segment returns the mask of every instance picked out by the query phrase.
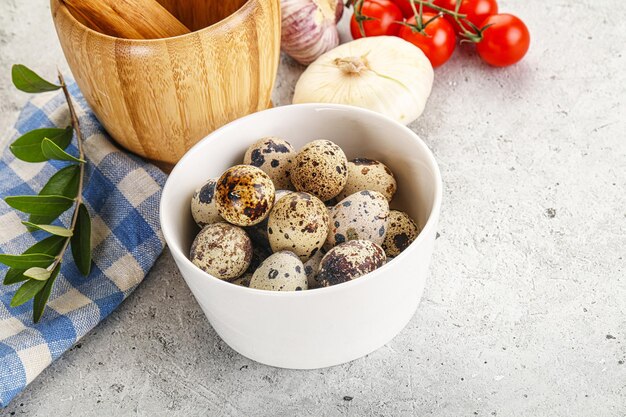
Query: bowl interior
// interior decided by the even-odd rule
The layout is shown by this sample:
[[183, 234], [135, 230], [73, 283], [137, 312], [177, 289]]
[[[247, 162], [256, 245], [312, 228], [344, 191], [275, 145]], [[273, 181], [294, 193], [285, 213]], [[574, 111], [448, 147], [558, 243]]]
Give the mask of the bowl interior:
[[[193, 32], [205, 28], [226, 18], [234, 13], [244, 5], [249, 0], [157, 0], [161, 5]], [[74, 18], [84, 24], [86, 24], [85, 20], [71, 8], [67, 9]]]
[[156, 0], [166, 9], [192, 31], [195, 31], [207, 27], [224, 19], [232, 14], [243, 6], [249, 0]]
[[171, 250], [175, 253], [187, 257], [192, 242], [198, 230], [190, 213], [190, 201], [195, 189], [202, 185], [208, 178], [219, 177], [228, 167], [241, 163], [246, 147], [263, 136], [278, 136], [290, 142], [297, 149], [315, 139], [328, 139], [338, 144], [344, 151], [348, 158], [365, 157], [378, 160], [386, 164], [396, 176], [398, 189], [390, 207], [405, 211], [423, 228], [440, 199], [440, 178], [438, 169], [430, 150], [411, 130], [379, 114], [366, 110], [349, 106], [318, 104], [301, 104], [275, 108], [256, 113], [235, 121], [219, 129], [197, 144], [181, 159], [172, 172], [163, 191], [161, 206], [161, 220], [164, 233]]

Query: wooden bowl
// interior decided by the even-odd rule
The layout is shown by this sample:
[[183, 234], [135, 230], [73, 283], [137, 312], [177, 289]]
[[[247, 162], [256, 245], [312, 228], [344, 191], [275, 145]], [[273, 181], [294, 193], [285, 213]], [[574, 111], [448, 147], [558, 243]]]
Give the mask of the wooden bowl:
[[280, 0], [159, 0], [159, 2], [194, 32], [166, 39], [136, 40], [116, 38], [91, 30], [78, 21], [60, 0], [51, 0], [52, 15], [63, 51], [77, 83], [90, 106], [110, 135], [125, 148], [149, 159], [167, 164], [175, 164], [191, 146], [214, 130], [235, 119], [271, 106], [270, 97], [276, 76], [280, 51]]

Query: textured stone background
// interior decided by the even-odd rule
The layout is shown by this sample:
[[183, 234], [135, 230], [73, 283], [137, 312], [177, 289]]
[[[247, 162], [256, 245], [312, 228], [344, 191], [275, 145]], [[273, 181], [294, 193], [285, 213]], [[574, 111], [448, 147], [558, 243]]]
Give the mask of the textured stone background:
[[[423, 301], [409, 326], [387, 346], [368, 356], [345, 365], [316, 371], [289, 371], [262, 366], [235, 353], [216, 336], [189, 293], [167, 250], [140, 288], [118, 310], [40, 376], [4, 411], [8, 415], [206, 415], [331, 416], [335, 415], [540, 416], [626, 416], [626, 68], [626, 3], [619, 0], [568, 0], [515, 2], [502, 0], [500, 8], [521, 16], [530, 28], [533, 40], [530, 52], [522, 63], [507, 69], [493, 69], [483, 65], [468, 47], [459, 48], [449, 64], [436, 71], [435, 85], [424, 116], [412, 126], [429, 144], [441, 165], [445, 188], [440, 233]], [[9, 87], [9, 64], [20, 61], [51, 77], [56, 66], [66, 68], [44, 0], [2, 0], [0, 10], [0, 132], [6, 131], [27, 97]], [[301, 67], [284, 58], [275, 94], [277, 104], [288, 104]]]

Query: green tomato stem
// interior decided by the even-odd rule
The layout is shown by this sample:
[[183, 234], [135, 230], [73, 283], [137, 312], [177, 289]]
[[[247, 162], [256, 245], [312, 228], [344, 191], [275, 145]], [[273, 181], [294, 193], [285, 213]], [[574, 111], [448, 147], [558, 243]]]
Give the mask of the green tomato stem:
[[[419, 21], [422, 22], [422, 6], [425, 5], [437, 11], [441, 14], [451, 15], [462, 31], [461, 35], [464, 39], [462, 41], [477, 43], [481, 41], [483, 36], [482, 35], [487, 26], [482, 28], [477, 28], [466, 19], [468, 15], [459, 13], [462, 0], [456, 0], [455, 10], [453, 11], [433, 4], [432, 0], [409, 0], [414, 10], [416, 18], [416, 22], [418, 22], [418, 15], [415, 9], [415, 3], [420, 4], [419, 17]], [[465, 28], [465, 23], [469, 24], [472, 28], [475, 28], [476, 32], [473, 32]], [[431, 19], [430, 21], [422, 25], [422, 29], [429, 23], [435, 19]]]
[[[456, 0], [455, 10], [450, 10], [434, 4], [432, 0], [409, 0], [415, 19], [415, 24], [403, 22], [395, 22], [411, 28], [414, 32], [418, 32], [425, 36], [427, 36], [424, 30], [427, 26], [441, 16], [448, 15], [452, 16], [462, 31], [460, 34], [463, 38], [460, 42], [468, 42], [477, 43], [481, 41], [483, 37], [483, 33], [489, 26], [478, 28], [466, 19], [468, 15], [459, 13], [462, 0]], [[379, 20], [375, 18], [363, 15], [362, 10], [365, 0], [349, 0], [345, 5], [354, 7], [354, 17], [358, 25], [361, 36], [366, 37], [363, 22], [369, 20]], [[436, 16], [425, 22], [423, 21], [424, 5], [438, 12]], [[467, 29], [464, 24], [469, 25], [475, 32]]]

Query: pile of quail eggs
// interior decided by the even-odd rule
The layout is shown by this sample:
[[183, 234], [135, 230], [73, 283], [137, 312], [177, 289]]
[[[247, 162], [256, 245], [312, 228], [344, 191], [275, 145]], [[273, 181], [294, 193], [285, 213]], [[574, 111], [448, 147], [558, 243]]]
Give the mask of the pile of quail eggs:
[[397, 183], [390, 169], [379, 161], [363, 158], [348, 160], [340, 147], [329, 140], [316, 140], [306, 144], [298, 153], [288, 141], [274, 137], [265, 137], [252, 144], [245, 153], [242, 164], [231, 167], [218, 178], [209, 179], [192, 196], [191, 209], [194, 220], [201, 228], [191, 246], [190, 259], [199, 268], [220, 279], [251, 288], [275, 291], [296, 291], [331, 286], [355, 279], [375, 270], [405, 249], [418, 235], [419, 227], [404, 211], [390, 210], [389, 205], [397, 189]]

